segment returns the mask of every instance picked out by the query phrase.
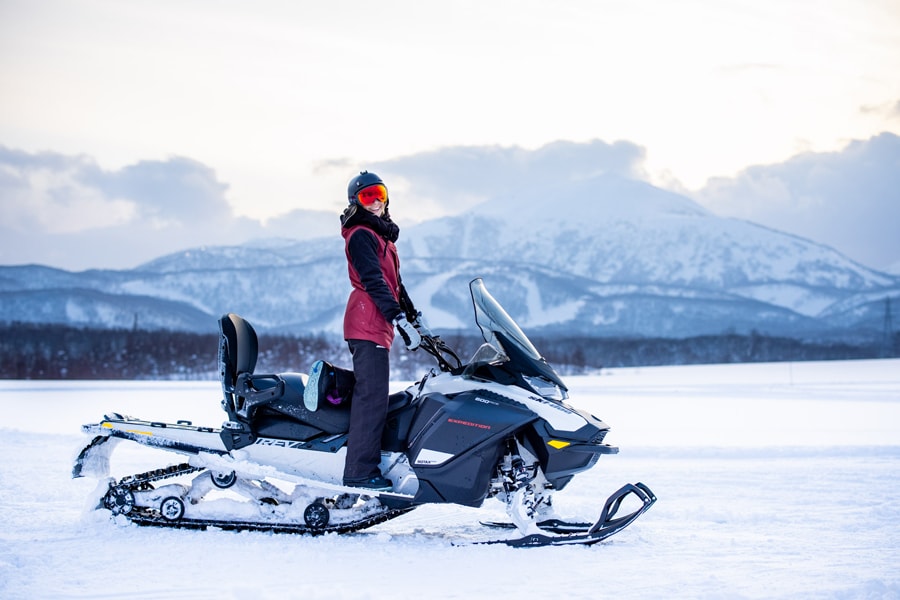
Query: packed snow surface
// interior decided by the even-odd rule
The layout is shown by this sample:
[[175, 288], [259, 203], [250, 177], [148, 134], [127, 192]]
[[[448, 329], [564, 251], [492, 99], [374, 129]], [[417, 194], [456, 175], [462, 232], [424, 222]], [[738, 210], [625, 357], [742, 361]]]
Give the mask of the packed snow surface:
[[[166, 530], [118, 523], [85, 506], [97, 483], [89, 479], [69, 479], [73, 457], [88, 440], [79, 427], [111, 411], [159, 421], [186, 419], [201, 425], [219, 426], [223, 419], [217, 382], [0, 382], [3, 417], [0, 427], [0, 598], [255, 598], [568, 598], [900, 598], [900, 360], [875, 361], [674, 367], [610, 370], [596, 376], [568, 378], [571, 404], [590, 411], [613, 427], [606, 441], [621, 447], [619, 455], [605, 456], [555, 497], [558, 514], [585, 520], [598, 516], [603, 500], [625, 482], [644, 481], [660, 497], [656, 505], [626, 530], [597, 546], [519, 549], [497, 546], [459, 546], [454, 543], [499, 537], [503, 533], [480, 526], [478, 520], [504, 520], [503, 506], [489, 499], [481, 509], [427, 505], [395, 520], [358, 533], [317, 537], [249, 532]], [[113, 456], [113, 475], [120, 476], [180, 461], [182, 457], [122, 443]]]

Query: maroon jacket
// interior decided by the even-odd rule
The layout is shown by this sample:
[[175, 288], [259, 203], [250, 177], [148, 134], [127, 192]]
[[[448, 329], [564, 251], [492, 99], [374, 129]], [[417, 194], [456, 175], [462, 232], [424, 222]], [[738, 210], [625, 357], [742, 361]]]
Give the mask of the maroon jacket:
[[390, 349], [394, 336], [393, 320], [402, 314], [400, 303], [401, 285], [398, 254], [394, 243], [377, 234], [365, 225], [356, 225], [342, 229], [348, 265], [348, 272], [352, 288], [344, 316], [344, 338], [370, 341]]

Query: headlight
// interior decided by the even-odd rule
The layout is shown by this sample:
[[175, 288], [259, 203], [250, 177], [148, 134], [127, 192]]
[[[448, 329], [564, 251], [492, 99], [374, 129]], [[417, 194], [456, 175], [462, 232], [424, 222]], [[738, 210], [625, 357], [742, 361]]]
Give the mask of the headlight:
[[561, 401], [567, 399], [567, 393], [554, 383], [541, 377], [523, 376], [527, 384], [538, 394], [545, 398]]

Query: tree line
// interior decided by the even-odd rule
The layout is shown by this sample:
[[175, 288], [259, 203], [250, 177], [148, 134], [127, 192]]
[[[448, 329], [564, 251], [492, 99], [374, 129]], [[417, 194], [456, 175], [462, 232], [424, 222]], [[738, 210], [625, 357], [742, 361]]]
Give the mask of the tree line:
[[[0, 323], [0, 379], [216, 379], [218, 375], [218, 335], [174, 331], [125, 329], [88, 329], [49, 324]], [[643, 338], [534, 337], [532, 341], [551, 365], [563, 375], [591, 373], [603, 368], [695, 364], [864, 359], [900, 356], [900, 335], [894, 333], [889, 339], [865, 343], [809, 341], [752, 333], [694, 337], [685, 339]], [[312, 361], [323, 359], [350, 369], [350, 356], [344, 341], [323, 336], [292, 336], [267, 333], [260, 335], [256, 373], [307, 372]], [[392, 349], [392, 377], [396, 380], [416, 380], [436, 363], [423, 351], [408, 353], [399, 341]], [[441, 337], [465, 362], [483, 341], [473, 336], [450, 334]]]

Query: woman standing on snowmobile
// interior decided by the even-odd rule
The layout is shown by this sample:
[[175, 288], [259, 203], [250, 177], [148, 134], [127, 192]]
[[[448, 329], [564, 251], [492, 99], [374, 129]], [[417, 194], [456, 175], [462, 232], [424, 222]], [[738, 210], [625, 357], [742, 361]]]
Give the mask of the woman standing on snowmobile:
[[[344, 317], [344, 337], [351, 351], [355, 385], [353, 389], [346, 462], [343, 477], [344, 485], [379, 490], [390, 490], [392, 485], [379, 470], [382, 436], [387, 416], [389, 389], [389, 353], [396, 327], [409, 350], [415, 350], [421, 342], [419, 329], [423, 327], [420, 315], [412, 304], [400, 278], [398, 253], [394, 244], [398, 238], [400, 228], [390, 219], [388, 191], [382, 179], [374, 173], [364, 171], [350, 181], [348, 188], [349, 205], [341, 218], [351, 289]], [[315, 389], [323, 366], [318, 361], [311, 370], [309, 387]]]

